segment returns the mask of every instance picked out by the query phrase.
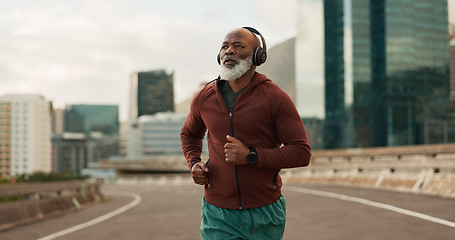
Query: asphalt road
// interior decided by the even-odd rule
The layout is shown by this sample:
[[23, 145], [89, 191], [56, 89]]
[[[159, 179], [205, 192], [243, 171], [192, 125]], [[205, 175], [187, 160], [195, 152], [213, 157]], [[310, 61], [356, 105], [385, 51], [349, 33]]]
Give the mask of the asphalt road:
[[[391, 240], [424, 239], [455, 239], [455, 199], [450, 199], [430, 196], [354, 188], [298, 185], [286, 185], [283, 191], [287, 204], [287, 222], [284, 240], [329, 240], [366, 239], [370, 240], [383, 239]], [[167, 181], [164, 177], [159, 180], [133, 181], [125, 182], [121, 185], [103, 185], [102, 190], [108, 200], [79, 210], [7, 231], [0, 232], [0, 240], [38, 239], [42, 240], [51, 239], [85, 240], [98, 239], [157, 239], [162, 240], [173, 239], [200, 239], [199, 234], [200, 205], [203, 191], [202, 187], [187, 181], [185, 176], [183, 181]]]

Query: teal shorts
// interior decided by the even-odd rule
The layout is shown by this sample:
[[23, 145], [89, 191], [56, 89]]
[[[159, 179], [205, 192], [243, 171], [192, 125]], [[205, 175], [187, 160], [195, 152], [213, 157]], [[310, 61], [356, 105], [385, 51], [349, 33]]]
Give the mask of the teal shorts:
[[226, 240], [242, 239], [259, 240], [274, 240], [281, 239], [284, 233], [286, 218], [286, 205], [284, 197], [282, 195], [275, 203], [262, 207], [249, 209], [235, 210], [225, 209], [214, 206], [206, 202], [203, 197], [201, 212], [201, 238], [204, 240], [215, 240], [219, 239]]

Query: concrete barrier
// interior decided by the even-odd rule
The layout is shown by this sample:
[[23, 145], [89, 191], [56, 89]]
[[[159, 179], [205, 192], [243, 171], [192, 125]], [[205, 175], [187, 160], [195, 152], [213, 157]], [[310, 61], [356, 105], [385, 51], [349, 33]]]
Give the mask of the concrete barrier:
[[0, 185], [0, 197], [6, 198], [9, 197], [20, 197], [22, 200], [0, 203], [0, 231], [36, 221], [49, 217], [61, 214], [72, 210], [76, 210], [87, 205], [98, 202], [103, 196], [100, 191], [100, 187], [98, 183], [87, 183], [83, 181], [69, 181], [67, 182], [33, 183], [26, 183], [4, 184]]
[[283, 170], [282, 175], [283, 181], [291, 183], [301, 183], [350, 186], [383, 189], [424, 194], [436, 195], [444, 197], [455, 197], [455, 144], [441, 144], [439, 145], [431, 145], [378, 148], [350, 149], [327, 150], [321, 151], [313, 151], [312, 160], [309, 167]]
[[[164, 172], [168, 173], [169, 172], [182, 173], [189, 172], [188, 166], [183, 154], [181, 155], [161, 155], [151, 156], [145, 159], [125, 159], [118, 161], [113, 161], [105, 160], [99, 162], [99, 167], [105, 169], [115, 169], [118, 176], [119, 175], [134, 175], [140, 173], [149, 172], [153, 172], [157, 173]], [[203, 156], [203, 159], [207, 159], [208, 157]]]

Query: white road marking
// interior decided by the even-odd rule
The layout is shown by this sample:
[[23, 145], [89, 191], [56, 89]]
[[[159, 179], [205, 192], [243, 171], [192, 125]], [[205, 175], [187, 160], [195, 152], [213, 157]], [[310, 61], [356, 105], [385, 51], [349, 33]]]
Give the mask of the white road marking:
[[134, 200], [126, 205], [123, 206], [117, 209], [99, 217], [81, 224], [71, 227], [55, 233], [49, 235], [38, 239], [39, 240], [50, 240], [82, 229], [91, 226], [109, 219], [126, 211], [134, 207], [140, 203], [142, 199], [141, 196], [135, 193], [127, 192], [121, 192], [120, 195], [126, 195], [134, 198]]
[[353, 197], [345, 195], [329, 192], [310, 189], [288, 186], [284, 187], [285, 191], [286, 190], [319, 196], [328, 197], [348, 201], [354, 202], [366, 205], [384, 209], [388, 210], [402, 214], [418, 218], [428, 221], [444, 225], [455, 228], [455, 222], [450, 221], [438, 218], [424, 214], [397, 207], [390, 205], [372, 201], [361, 198]]

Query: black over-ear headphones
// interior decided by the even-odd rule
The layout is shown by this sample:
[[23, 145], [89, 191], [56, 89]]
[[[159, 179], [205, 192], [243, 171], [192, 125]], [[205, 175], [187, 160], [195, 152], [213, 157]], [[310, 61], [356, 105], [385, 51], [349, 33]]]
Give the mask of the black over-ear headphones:
[[[264, 38], [260, 32], [255, 29], [251, 27], [243, 27], [243, 28], [248, 30], [254, 34], [259, 35], [261, 39], [262, 47], [256, 47], [253, 52], [253, 57], [252, 55], [253, 63], [257, 66], [258, 66], [262, 64], [266, 61], [267, 57], [266, 48], [266, 43]], [[220, 54], [218, 54], [217, 57], [218, 64], [221, 64], [221, 61]]]

